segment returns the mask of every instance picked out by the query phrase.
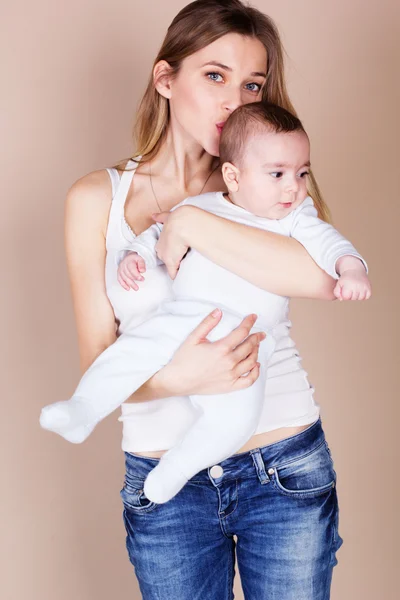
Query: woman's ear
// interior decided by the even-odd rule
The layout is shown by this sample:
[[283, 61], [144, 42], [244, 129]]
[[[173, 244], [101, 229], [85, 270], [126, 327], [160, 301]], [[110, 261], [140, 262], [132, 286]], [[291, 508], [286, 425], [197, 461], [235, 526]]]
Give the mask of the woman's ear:
[[239, 179], [240, 173], [239, 169], [229, 162], [225, 162], [222, 166], [222, 175], [225, 183], [229, 191], [233, 193], [239, 191]]
[[171, 92], [170, 83], [171, 79], [172, 69], [168, 62], [164, 60], [160, 60], [162, 61], [157, 62], [153, 70], [153, 79], [154, 85], [157, 91], [164, 97], [169, 99], [171, 96]]

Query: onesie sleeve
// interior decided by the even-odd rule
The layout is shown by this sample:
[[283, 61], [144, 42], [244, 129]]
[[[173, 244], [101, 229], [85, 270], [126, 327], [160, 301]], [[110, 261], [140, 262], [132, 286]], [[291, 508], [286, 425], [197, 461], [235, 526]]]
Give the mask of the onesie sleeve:
[[332, 226], [319, 218], [317, 210], [314, 205], [312, 198], [309, 195], [300, 206], [293, 211], [289, 226], [290, 228], [289, 235], [299, 241], [318, 265], [335, 279], [339, 279], [339, 275], [336, 270], [336, 264], [339, 258], [343, 256], [354, 256], [361, 260], [368, 274], [368, 266], [365, 260], [357, 251], [351, 243]]
[[137, 252], [144, 260], [147, 268], [154, 268], [165, 263], [158, 258], [155, 247], [163, 226], [161, 223], [155, 223], [146, 230], [136, 237], [132, 243], [127, 245], [126, 247], [117, 254], [117, 264], [119, 265], [129, 252]]

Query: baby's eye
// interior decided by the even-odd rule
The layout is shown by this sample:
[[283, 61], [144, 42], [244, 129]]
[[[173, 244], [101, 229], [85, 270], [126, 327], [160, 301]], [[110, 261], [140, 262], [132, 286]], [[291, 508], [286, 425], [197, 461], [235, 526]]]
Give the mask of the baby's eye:
[[214, 79], [213, 76], [219, 77], [223, 77], [222, 76], [220, 73], [216, 72], [210, 72], [206, 74], [207, 77], [213, 81], [217, 81], [217, 79]]
[[274, 173], [269, 173], [275, 178], [279, 178], [284, 174], [281, 172], [272, 172]]
[[307, 172], [304, 172], [300, 174], [301, 179], [302, 178], [306, 178], [304, 177], [310, 174], [309, 173], [308, 170]]
[[259, 92], [261, 91], [262, 85], [257, 83], [253, 83], [255, 82], [247, 84], [246, 83], [246, 87], [249, 86], [256, 86], [256, 89], [249, 89], [248, 87], [249, 91], [260, 93]]

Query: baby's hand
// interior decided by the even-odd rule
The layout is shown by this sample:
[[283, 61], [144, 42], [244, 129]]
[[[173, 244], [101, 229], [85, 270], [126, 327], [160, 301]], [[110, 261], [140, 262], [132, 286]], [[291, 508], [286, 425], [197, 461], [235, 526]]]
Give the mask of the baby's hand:
[[140, 255], [135, 252], [130, 252], [121, 262], [119, 265], [117, 275], [118, 281], [125, 290], [129, 291], [131, 288], [137, 291], [139, 288], [135, 281], [144, 281], [144, 277], [140, 274], [146, 271], [146, 265], [144, 260]]
[[334, 294], [340, 301], [345, 300], [365, 300], [370, 298], [371, 294], [371, 285], [366, 273], [358, 269], [348, 269], [341, 274], [334, 289]]

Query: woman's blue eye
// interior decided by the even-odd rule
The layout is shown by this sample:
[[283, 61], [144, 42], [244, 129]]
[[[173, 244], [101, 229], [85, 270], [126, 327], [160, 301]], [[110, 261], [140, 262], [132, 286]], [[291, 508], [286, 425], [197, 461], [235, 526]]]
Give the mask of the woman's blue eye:
[[219, 73], [215, 72], [209, 72], [211, 73], [207, 73], [206, 76], [213, 81], [217, 81], [216, 80], [211, 78], [210, 76], [214, 76], [214, 75], [218, 77], [222, 77], [223, 76]]
[[250, 89], [250, 91], [254, 91], [258, 93], [261, 91], [262, 86], [260, 84], [254, 83], [250, 83], [246, 85], [249, 86], [255, 86], [258, 88], [256, 89]]

